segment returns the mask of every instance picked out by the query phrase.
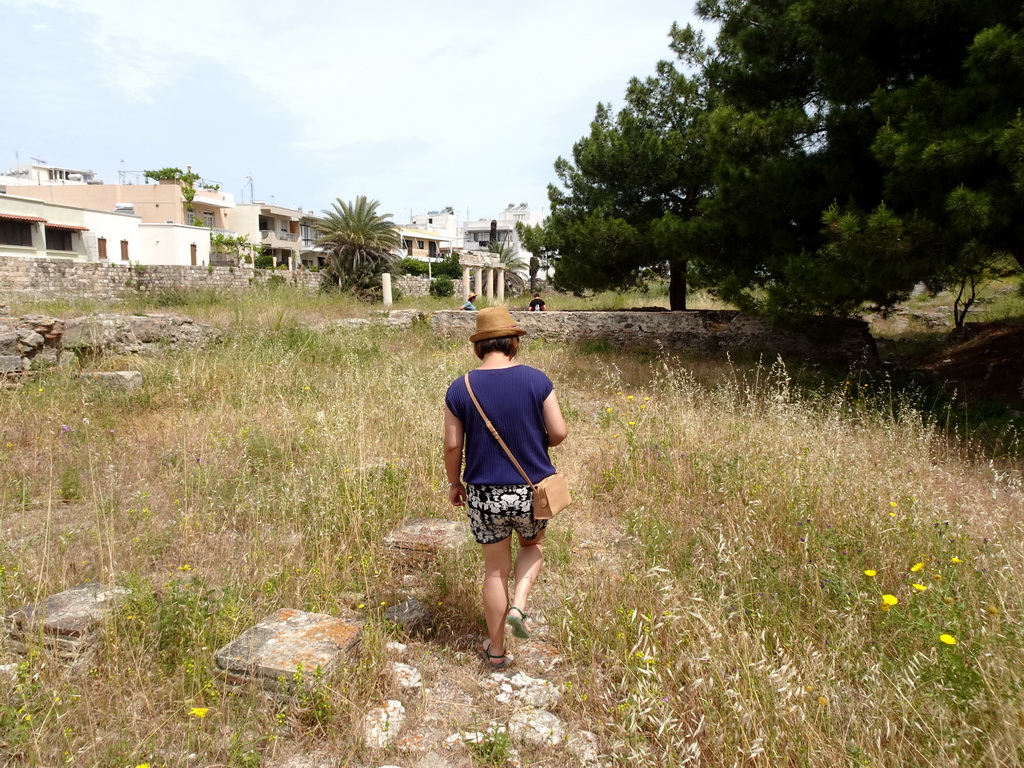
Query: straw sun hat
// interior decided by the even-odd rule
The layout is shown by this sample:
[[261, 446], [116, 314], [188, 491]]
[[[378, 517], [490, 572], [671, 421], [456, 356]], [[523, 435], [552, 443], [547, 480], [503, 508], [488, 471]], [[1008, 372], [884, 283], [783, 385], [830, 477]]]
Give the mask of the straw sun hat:
[[476, 342], [489, 339], [512, 336], [524, 336], [527, 332], [519, 327], [509, 311], [506, 307], [488, 307], [477, 312], [476, 323], [476, 332], [470, 336], [470, 342]]

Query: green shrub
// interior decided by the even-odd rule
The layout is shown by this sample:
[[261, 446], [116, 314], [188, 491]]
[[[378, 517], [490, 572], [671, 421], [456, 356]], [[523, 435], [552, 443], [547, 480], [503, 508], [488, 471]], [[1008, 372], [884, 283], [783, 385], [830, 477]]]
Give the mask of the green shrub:
[[454, 282], [450, 277], [443, 275], [434, 278], [429, 289], [430, 295], [440, 298], [445, 298], [453, 296], [454, 292]]
[[427, 275], [429, 267], [427, 263], [411, 257], [407, 257], [402, 259], [400, 263], [401, 273], [406, 275], [417, 276]]
[[255, 255], [253, 262], [255, 268], [260, 269], [268, 269], [273, 268], [273, 257], [269, 254], [261, 252]]

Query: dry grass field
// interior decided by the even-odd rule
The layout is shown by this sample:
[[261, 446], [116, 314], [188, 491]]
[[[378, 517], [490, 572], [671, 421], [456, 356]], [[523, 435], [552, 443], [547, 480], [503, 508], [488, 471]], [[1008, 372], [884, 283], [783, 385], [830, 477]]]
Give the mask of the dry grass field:
[[[783, 363], [760, 367], [527, 341], [522, 358], [555, 380], [571, 435], [553, 456], [572, 481], [576, 503], [551, 525], [534, 613], [563, 659], [549, 675], [564, 693], [553, 710], [571, 729], [592, 731], [608, 764], [642, 766], [1013, 766], [1024, 762], [1024, 490], [1019, 463], [950, 441], [904, 397], [868, 388], [853, 370], [843, 384], [798, 389]], [[93, 362], [104, 370], [138, 369], [146, 379], [141, 390], [114, 392], [54, 369], [0, 393], [0, 607], [5, 612], [85, 581], [124, 586], [133, 594], [108, 623], [101, 650], [86, 668], [68, 668], [41, 648], [24, 657], [0, 645], [0, 664], [16, 664], [15, 681], [0, 687], [0, 766], [284, 766], [298, 754], [326, 755], [324, 766], [416, 765], [415, 758], [394, 749], [373, 752], [362, 743], [362, 716], [393, 694], [386, 644], [406, 641], [430, 688], [476, 692], [486, 672], [471, 650], [481, 631], [478, 553], [443, 558], [424, 578], [427, 599], [439, 616], [433, 634], [409, 639], [382, 617], [405, 589], [382, 544], [386, 533], [410, 516], [459, 518], [446, 503], [440, 432], [444, 388], [475, 363], [468, 344], [436, 339], [426, 324], [407, 331], [330, 329], [322, 321], [366, 312], [353, 304], [283, 291], [239, 299], [182, 299], [174, 310], [227, 329], [225, 341], [208, 349]], [[282, 606], [359, 619], [366, 627], [357, 659], [328, 681], [288, 700], [226, 685], [213, 671], [213, 651]], [[449, 764], [572, 764], [564, 749], [495, 744], [488, 750], [459, 747], [444, 755]], [[481, 699], [473, 721], [451, 719], [451, 732], [509, 718], [509, 708]], [[13, 310], [49, 309], [68, 317], [71, 306], [23, 306]], [[413, 723], [427, 704], [406, 702]]]

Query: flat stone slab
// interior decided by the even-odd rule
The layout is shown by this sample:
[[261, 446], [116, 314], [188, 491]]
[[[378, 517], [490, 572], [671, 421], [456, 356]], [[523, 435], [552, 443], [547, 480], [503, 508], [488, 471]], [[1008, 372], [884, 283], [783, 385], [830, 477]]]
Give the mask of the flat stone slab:
[[140, 371], [127, 371], [105, 372], [91, 372], [79, 374], [80, 378], [95, 381], [112, 389], [131, 390], [142, 387], [143, 383], [143, 376]]
[[294, 676], [301, 670], [304, 679], [311, 683], [318, 667], [325, 680], [335, 671], [349, 652], [361, 639], [362, 627], [328, 615], [309, 613], [291, 609], [282, 609], [245, 632], [232, 642], [217, 651], [215, 656], [217, 668], [231, 681], [236, 683], [257, 682], [270, 690], [281, 690], [294, 683]]
[[40, 632], [44, 634], [64, 638], [81, 638], [100, 626], [117, 602], [129, 594], [129, 590], [118, 587], [106, 587], [97, 583], [87, 583], [64, 591], [10, 612], [5, 617], [5, 623], [10, 633], [24, 635]]
[[464, 546], [469, 542], [468, 525], [465, 521], [457, 521], [428, 518], [417, 518], [409, 521], [391, 532], [385, 539], [385, 546], [396, 556], [400, 558], [418, 559], [422, 558], [433, 559], [443, 550], [456, 550]]
[[118, 587], [106, 587], [97, 583], [87, 583], [64, 591], [10, 612], [3, 619], [12, 650], [24, 652], [28, 650], [32, 640], [36, 638], [62, 658], [77, 659], [91, 651], [98, 641], [103, 622], [120, 600], [129, 594], [129, 590]]

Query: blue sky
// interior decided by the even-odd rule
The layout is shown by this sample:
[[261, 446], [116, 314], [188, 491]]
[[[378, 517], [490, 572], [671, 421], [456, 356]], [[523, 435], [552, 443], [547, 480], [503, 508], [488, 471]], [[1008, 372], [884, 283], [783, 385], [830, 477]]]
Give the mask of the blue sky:
[[413, 214], [453, 205], [462, 218], [491, 218], [512, 201], [547, 210], [547, 185], [555, 180], [552, 163], [588, 131], [598, 101], [619, 105], [630, 77], [652, 75], [658, 60], [671, 57], [667, 36], [672, 22], [693, 23], [692, 3], [657, 0], [522, 0], [506, 3], [454, 1], [354, 3], [344, 0], [177, 0], [0, 0], [0, 68], [0, 102], [6, 106], [0, 125], [0, 172], [33, 156], [54, 164], [96, 171], [105, 182], [116, 183], [120, 172], [187, 165], [240, 200], [250, 198], [246, 178], [251, 175], [256, 199], [321, 211], [334, 199], [366, 194], [403, 223]]

